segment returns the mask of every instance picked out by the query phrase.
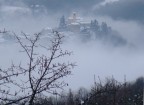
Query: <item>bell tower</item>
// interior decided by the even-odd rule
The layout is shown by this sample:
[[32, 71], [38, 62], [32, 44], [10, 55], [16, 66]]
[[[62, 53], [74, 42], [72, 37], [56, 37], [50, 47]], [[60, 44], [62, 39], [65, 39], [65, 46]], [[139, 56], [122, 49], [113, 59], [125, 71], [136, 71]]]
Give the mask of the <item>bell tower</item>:
[[76, 13], [77, 12], [73, 12], [73, 21], [75, 22], [77, 18]]

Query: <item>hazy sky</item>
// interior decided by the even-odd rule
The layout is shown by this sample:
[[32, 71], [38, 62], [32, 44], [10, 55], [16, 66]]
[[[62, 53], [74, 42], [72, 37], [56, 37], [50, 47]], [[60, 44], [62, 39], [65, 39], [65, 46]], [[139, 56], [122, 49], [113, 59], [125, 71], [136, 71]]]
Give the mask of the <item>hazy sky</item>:
[[99, 6], [99, 8], [96, 8], [95, 12], [98, 14], [102, 15], [109, 16], [114, 19], [123, 19], [128, 20], [139, 21], [140, 23], [144, 22], [144, 1], [142, 0], [119, 0], [117, 1], [108, 3], [104, 5]]
[[[77, 11], [79, 15], [85, 19], [90, 21], [90, 19], [96, 19], [100, 22], [104, 21], [115, 30], [129, 42], [131, 46], [115, 47], [107, 45], [104, 45], [98, 41], [99, 42], [92, 42], [84, 43], [77, 40], [70, 40], [64, 44], [63, 48], [74, 52], [74, 54], [68, 59], [77, 62], [77, 67], [73, 71], [73, 76], [67, 77], [66, 81], [69, 82], [69, 88], [78, 89], [80, 86], [89, 87], [94, 83], [93, 79], [94, 75], [99, 76], [103, 79], [113, 75], [117, 80], [123, 81], [125, 75], [127, 76], [127, 80], [133, 80], [139, 76], [143, 76], [144, 72], [143, 73], [144, 67], [144, 34], [143, 36], [144, 30], [144, 1], [142, 0], [92, 0], [61, 0], [64, 2], [60, 2], [60, 0], [6, 0], [0, 0], [0, 27], [1, 29], [5, 28], [18, 34], [22, 31], [29, 33], [33, 33], [41, 31], [44, 27], [55, 27], [58, 25], [59, 19], [62, 15], [69, 16], [72, 11]], [[25, 55], [19, 53], [20, 48], [14, 43], [0, 43], [0, 66], [5, 68], [10, 65], [11, 61], [15, 61], [17, 64], [20, 60], [25, 62]], [[48, 12], [41, 12], [40, 14], [34, 15], [31, 6], [32, 4], [36, 4], [43, 5], [43, 9]]]

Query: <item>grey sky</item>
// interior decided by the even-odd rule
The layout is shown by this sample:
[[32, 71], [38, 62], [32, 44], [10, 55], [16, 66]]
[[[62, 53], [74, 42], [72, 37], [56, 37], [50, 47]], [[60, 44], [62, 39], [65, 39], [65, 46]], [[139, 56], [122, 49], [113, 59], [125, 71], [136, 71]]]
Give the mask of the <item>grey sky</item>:
[[141, 22], [144, 22], [144, 0], [118, 0], [120, 1], [106, 3], [105, 5], [102, 5], [95, 9], [95, 14], [103, 15], [112, 17], [114, 19], [118, 19], [133, 20]]
[[91, 10], [91, 9], [94, 5], [104, 1], [105, 0], [88, 0], [90, 1], [84, 0], [9, 0], [5, 1], [7, 0], [2, 0], [1, 2], [0, 0], [0, 4], [13, 5], [18, 5], [23, 3], [26, 6], [31, 7], [33, 5], [39, 5], [43, 6], [49, 11], [57, 12], [66, 11], [64, 12], [68, 11], [66, 12], [73, 10], [81, 10], [86, 11]]

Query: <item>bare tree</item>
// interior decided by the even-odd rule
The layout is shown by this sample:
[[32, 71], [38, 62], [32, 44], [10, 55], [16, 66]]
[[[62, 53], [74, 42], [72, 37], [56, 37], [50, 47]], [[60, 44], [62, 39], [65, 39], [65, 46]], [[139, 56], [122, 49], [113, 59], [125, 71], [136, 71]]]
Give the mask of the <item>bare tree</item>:
[[[99, 105], [105, 105], [103, 104], [110, 105], [117, 105], [118, 97], [117, 99], [117, 94], [120, 89], [121, 89], [122, 85], [123, 84], [119, 82], [112, 77], [113, 78], [106, 78], [106, 81], [105, 82], [101, 81], [100, 77], [98, 77], [99, 81], [99, 82], [94, 81], [94, 86], [92, 88], [90, 93], [88, 97], [84, 102], [84, 105], [90, 105], [88, 104]], [[95, 81], [95, 78], [94, 79]]]
[[[27, 101], [28, 105], [33, 105], [38, 94], [42, 93], [43, 94], [52, 93], [50, 94], [55, 94], [55, 89], [64, 89], [62, 88], [68, 84], [64, 82], [63, 77], [65, 77], [71, 74], [71, 70], [75, 65], [74, 63], [64, 62], [59, 61], [62, 57], [71, 55], [71, 52], [65, 51], [63, 51], [61, 47], [63, 36], [57, 32], [54, 32], [54, 38], [49, 42], [51, 42], [49, 47], [40, 45], [39, 42], [41, 34], [42, 33], [34, 34], [34, 37], [30, 37], [24, 33], [23, 34], [25, 40], [26, 38], [26, 43], [23, 42], [19, 36], [15, 35], [16, 38], [18, 42], [21, 46], [23, 50], [24, 53], [26, 53], [28, 61], [26, 65], [22, 65], [21, 63], [17, 66], [13, 64], [12, 65], [9, 69], [5, 70], [0, 69], [0, 97], [1, 102], [5, 104], [6, 105], [10, 105], [14, 103], [22, 102]], [[47, 51], [47, 53], [45, 54], [39, 54], [39, 52], [36, 52], [38, 47], [40, 47]]]

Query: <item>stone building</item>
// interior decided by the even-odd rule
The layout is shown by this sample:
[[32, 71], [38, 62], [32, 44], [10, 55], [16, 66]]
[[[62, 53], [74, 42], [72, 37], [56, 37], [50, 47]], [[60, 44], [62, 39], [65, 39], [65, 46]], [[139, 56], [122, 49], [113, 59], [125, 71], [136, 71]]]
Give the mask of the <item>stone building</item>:
[[72, 16], [69, 17], [67, 21], [67, 26], [68, 30], [72, 31], [73, 32], [80, 32], [82, 28], [89, 27], [90, 25], [90, 23], [89, 22], [85, 22], [83, 19], [83, 18], [78, 17], [76, 13], [74, 11], [72, 15]]

